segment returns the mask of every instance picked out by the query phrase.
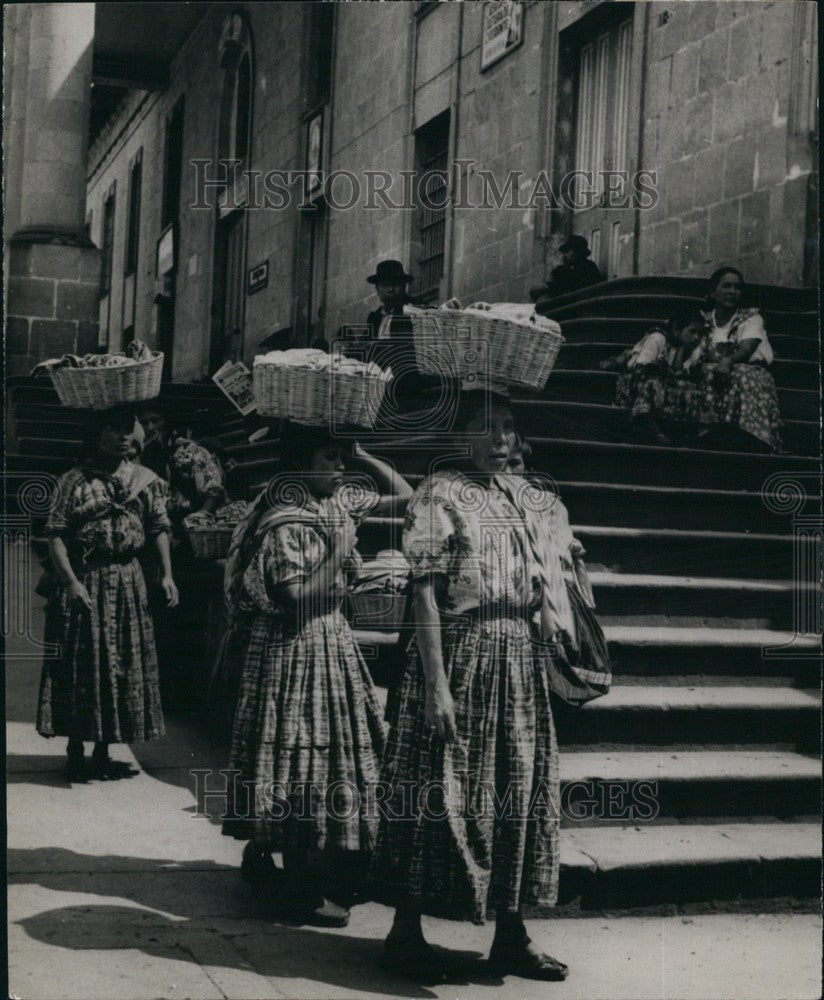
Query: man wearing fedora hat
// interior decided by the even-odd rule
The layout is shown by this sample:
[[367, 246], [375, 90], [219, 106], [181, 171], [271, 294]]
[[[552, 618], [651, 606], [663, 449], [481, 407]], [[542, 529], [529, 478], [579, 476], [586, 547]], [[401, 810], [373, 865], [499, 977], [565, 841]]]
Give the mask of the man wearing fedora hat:
[[[413, 300], [407, 293], [407, 286], [413, 279], [411, 275], [406, 273], [400, 261], [389, 259], [378, 263], [375, 273], [367, 277], [367, 282], [374, 285], [382, 306], [368, 314], [367, 323], [370, 329], [370, 339], [377, 339], [380, 325], [387, 316], [400, 317], [404, 306]], [[392, 323], [392, 332], [407, 332], [411, 332], [411, 325], [401, 323]]]
[[555, 298], [603, 281], [603, 276], [593, 261], [589, 259], [591, 254], [586, 238], [574, 233], [558, 248], [564, 262], [552, 269], [550, 281], [544, 286], [531, 292], [533, 299]]

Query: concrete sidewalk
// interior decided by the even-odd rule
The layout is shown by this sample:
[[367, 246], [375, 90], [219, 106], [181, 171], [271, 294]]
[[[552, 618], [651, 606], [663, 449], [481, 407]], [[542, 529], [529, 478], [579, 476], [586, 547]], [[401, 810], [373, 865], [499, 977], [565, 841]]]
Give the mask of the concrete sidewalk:
[[[651, 998], [722, 1000], [753, 998], [815, 998], [821, 996], [821, 920], [816, 915], [712, 915], [614, 918], [582, 917], [529, 922], [532, 938], [571, 967], [568, 981], [558, 984], [484, 978], [480, 962], [465, 983], [432, 988], [413, 985], [382, 970], [377, 963], [392, 914], [373, 903], [355, 908], [349, 928], [331, 931], [277, 924], [261, 915], [238, 873], [240, 844], [222, 836], [216, 823], [195, 817], [192, 769], [225, 767], [224, 750], [193, 723], [170, 714], [166, 739], [135, 748], [113, 747], [113, 754], [138, 766], [142, 773], [127, 781], [70, 786], [62, 777], [65, 740], [44, 740], [33, 731], [40, 664], [23, 641], [13, 645], [7, 665], [10, 995], [33, 1000], [144, 1000], [170, 997], [320, 1000], [335, 998], [442, 998], [446, 1000], [483, 1000], [493, 997], [644, 1000]], [[430, 941], [481, 959], [487, 952], [493, 928], [429, 920], [426, 929]]]

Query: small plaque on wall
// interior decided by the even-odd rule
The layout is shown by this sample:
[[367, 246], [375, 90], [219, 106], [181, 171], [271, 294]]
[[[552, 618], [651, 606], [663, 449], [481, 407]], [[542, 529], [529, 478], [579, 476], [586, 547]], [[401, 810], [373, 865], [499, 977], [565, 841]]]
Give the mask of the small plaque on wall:
[[268, 283], [269, 264], [267, 260], [249, 269], [247, 280], [247, 294], [251, 296], [255, 293], [267, 287]]
[[521, 44], [523, 35], [523, 3], [512, 0], [488, 0], [484, 5], [481, 56], [481, 70], [483, 71]]

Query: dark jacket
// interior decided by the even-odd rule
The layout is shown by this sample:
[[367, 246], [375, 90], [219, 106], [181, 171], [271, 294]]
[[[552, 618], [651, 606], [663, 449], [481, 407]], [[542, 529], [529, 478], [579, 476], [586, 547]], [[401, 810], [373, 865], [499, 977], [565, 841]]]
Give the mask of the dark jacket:
[[562, 264], [554, 268], [551, 274], [551, 279], [547, 286], [549, 297], [558, 297], [605, 280], [598, 268], [592, 260], [586, 258], [570, 264]]

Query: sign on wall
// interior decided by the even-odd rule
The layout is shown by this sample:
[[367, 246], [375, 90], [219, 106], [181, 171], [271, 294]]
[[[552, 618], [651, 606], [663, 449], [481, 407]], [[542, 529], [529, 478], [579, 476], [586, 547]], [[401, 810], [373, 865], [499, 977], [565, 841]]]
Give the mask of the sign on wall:
[[516, 48], [522, 41], [523, 29], [523, 4], [514, 0], [489, 0], [484, 4], [481, 56], [481, 70], [484, 70]]
[[247, 280], [247, 294], [251, 295], [267, 287], [268, 283], [269, 264], [267, 260], [253, 267], [248, 271]]

